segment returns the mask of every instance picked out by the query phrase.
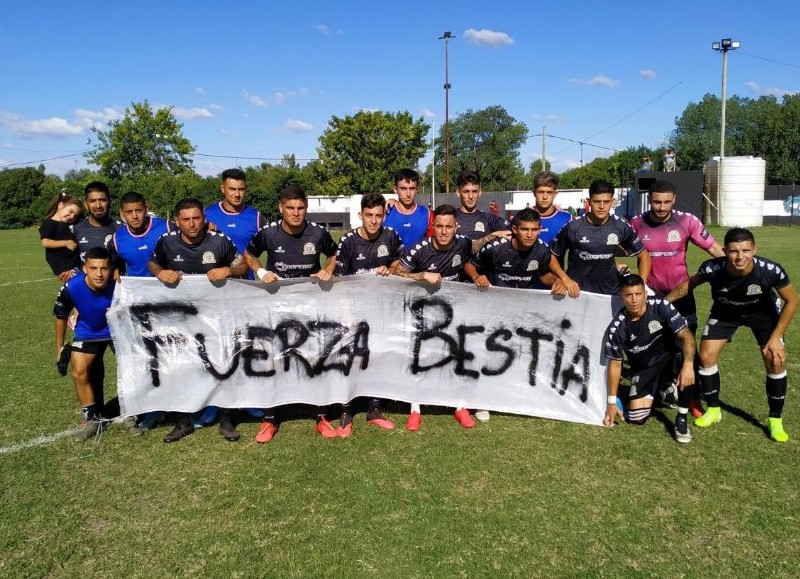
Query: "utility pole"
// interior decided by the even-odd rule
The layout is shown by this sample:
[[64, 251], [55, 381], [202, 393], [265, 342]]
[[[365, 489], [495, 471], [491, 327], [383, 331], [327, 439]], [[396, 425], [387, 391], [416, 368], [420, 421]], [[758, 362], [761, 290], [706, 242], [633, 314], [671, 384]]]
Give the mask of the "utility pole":
[[444, 86], [445, 94], [445, 141], [444, 145], [445, 155], [445, 193], [449, 193], [449, 185], [450, 184], [449, 169], [449, 91], [451, 87], [449, 80], [449, 59], [448, 48], [449, 40], [455, 37], [447, 30], [440, 39], [445, 39], [445, 82]]
[[721, 123], [720, 152], [718, 165], [717, 202], [717, 224], [720, 223], [722, 204], [723, 170], [723, 165], [725, 153], [726, 117], [726, 105], [727, 97], [726, 93], [727, 83], [727, 61], [728, 51], [738, 49], [741, 45], [740, 41], [732, 40], [728, 38], [720, 41], [712, 43], [712, 49], [722, 53], [721, 112]]

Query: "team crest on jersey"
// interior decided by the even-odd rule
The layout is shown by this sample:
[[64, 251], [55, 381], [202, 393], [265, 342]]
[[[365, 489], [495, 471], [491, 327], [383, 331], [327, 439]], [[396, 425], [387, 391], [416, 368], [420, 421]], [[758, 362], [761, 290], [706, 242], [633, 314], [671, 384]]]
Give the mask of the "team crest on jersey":
[[619, 238], [617, 234], [613, 233], [612, 233], [608, 235], [607, 240], [607, 245], [619, 245]]
[[667, 236], [667, 241], [670, 242], [680, 242], [681, 240], [680, 234], [679, 231], [675, 230], [670, 230]]
[[457, 254], [453, 258], [451, 263], [452, 267], [457, 267], [461, 265], [462, 263], [461, 256]]
[[661, 330], [663, 326], [662, 325], [659, 321], [655, 320], [652, 320], [648, 325], [648, 330], [649, 330], [651, 334], [655, 333]]
[[528, 263], [527, 270], [528, 271], [534, 271], [538, 269], [539, 265], [537, 260], [532, 260]]
[[382, 244], [378, 246], [376, 255], [378, 256], [376, 257], [385, 257], [389, 255], [389, 251], [386, 245]]
[[485, 227], [484, 223], [480, 222], [476, 222], [474, 230], [480, 232], [485, 232]]
[[316, 253], [316, 249], [314, 245], [314, 244], [309, 242], [309, 243], [304, 244], [303, 249], [303, 255], [313, 255]]
[[202, 264], [212, 264], [216, 262], [215, 256], [214, 256], [213, 252], [209, 251], [203, 253], [202, 258]]
[[747, 291], [747, 295], [758, 295], [762, 294], [762, 289], [759, 285], [755, 284], [752, 284], [748, 286]]

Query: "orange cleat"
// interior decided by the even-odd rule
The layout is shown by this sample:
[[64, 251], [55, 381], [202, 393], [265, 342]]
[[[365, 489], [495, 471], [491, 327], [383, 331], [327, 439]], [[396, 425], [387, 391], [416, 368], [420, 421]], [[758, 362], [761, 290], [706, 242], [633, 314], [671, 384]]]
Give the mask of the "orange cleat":
[[261, 443], [267, 443], [271, 441], [277, 432], [278, 428], [274, 423], [265, 420], [262, 423], [258, 433], [255, 438], [256, 442]]
[[473, 428], [475, 425], [475, 423], [471, 417], [468, 410], [465, 408], [461, 408], [455, 411], [454, 418], [460, 423], [462, 427], [467, 428]]
[[419, 430], [421, 426], [421, 414], [418, 412], [413, 412], [409, 414], [406, 426], [406, 430], [415, 432]]

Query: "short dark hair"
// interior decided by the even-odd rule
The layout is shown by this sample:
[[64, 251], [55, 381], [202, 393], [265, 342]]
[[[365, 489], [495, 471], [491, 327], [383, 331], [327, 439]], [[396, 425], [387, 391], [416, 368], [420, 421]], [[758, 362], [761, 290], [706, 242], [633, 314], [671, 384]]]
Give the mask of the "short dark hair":
[[407, 180], [412, 182], [419, 183], [419, 175], [416, 170], [405, 168], [397, 171], [394, 175], [394, 184], [396, 185], [401, 181]]
[[299, 186], [295, 184], [291, 184], [286, 187], [280, 192], [280, 200], [281, 202], [293, 200], [302, 200], [307, 206], [307, 197], [303, 189]]
[[629, 287], [644, 286], [645, 282], [641, 276], [637, 274], [628, 274], [630, 275], [621, 276], [619, 282], [621, 289]]
[[122, 196], [120, 200], [121, 205], [137, 203], [141, 203], [147, 205], [144, 197], [141, 193], [134, 191], [129, 191]]
[[676, 190], [674, 185], [671, 181], [664, 179], [660, 179], [653, 182], [649, 190], [649, 194], [658, 193], [671, 193], [676, 194]]
[[512, 221], [512, 226], [519, 226], [520, 222], [526, 221], [527, 222], [541, 222], [541, 216], [539, 212], [532, 208], [526, 207], [516, 214]]
[[615, 192], [614, 186], [607, 181], [600, 179], [594, 181], [590, 184], [589, 193], [590, 198], [595, 195], [609, 193], [613, 196]]
[[383, 207], [386, 205], [386, 201], [383, 195], [378, 193], [368, 193], [364, 195], [363, 194], [360, 205], [362, 210], [379, 206]]
[[548, 171], [543, 171], [538, 173], [534, 176], [533, 185], [534, 192], [538, 187], [543, 186], [552, 187], [557, 189], [559, 180], [558, 175], [552, 172]]
[[435, 208], [433, 213], [434, 217], [441, 216], [451, 215], [455, 218], [457, 214], [456, 209], [453, 205], [447, 204], [441, 204]]
[[222, 172], [221, 177], [223, 182], [228, 179], [240, 181], [246, 181], [246, 174], [243, 170], [236, 168], [227, 169]]
[[109, 261], [109, 265], [113, 268], [114, 265], [112, 257], [109, 251], [105, 248], [101, 246], [96, 246], [87, 250], [84, 256], [84, 263], [90, 259], [103, 259]]
[[735, 243], [749, 241], [755, 245], [755, 238], [752, 232], [747, 229], [739, 227], [734, 227], [727, 231], [724, 237], [724, 245], [727, 245], [731, 243]]
[[472, 184], [476, 185], [481, 186], [481, 182], [479, 174], [475, 170], [465, 169], [458, 174], [456, 178], [456, 185], [459, 189], [463, 186], [468, 184]]
[[177, 216], [180, 211], [185, 209], [196, 208], [200, 209], [202, 213], [204, 209], [203, 204], [196, 198], [187, 197], [180, 200], [175, 206], [174, 215]]
[[84, 191], [84, 197], [86, 198], [90, 193], [95, 192], [100, 192], [104, 193], [109, 200], [111, 197], [109, 188], [104, 182], [98, 181], [92, 181], [85, 186]]

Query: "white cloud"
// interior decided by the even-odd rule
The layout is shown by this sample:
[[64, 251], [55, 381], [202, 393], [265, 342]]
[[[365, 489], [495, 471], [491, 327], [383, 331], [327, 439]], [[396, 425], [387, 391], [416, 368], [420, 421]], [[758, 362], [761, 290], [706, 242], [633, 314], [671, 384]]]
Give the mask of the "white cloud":
[[324, 35], [330, 37], [336, 35], [342, 34], [342, 29], [337, 28], [332, 30], [328, 25], [324, 24], [318, 24], [314, 26], [315, 29]]
[[773, 96], [779, 98], [787, 95], [796, 94], [800, 91], [792, 91], [774, 87], [764, 87], [753, 81], [748, 81], [744, 85], [751, 90], [761, 95]]
[[580, 160], [570, 159], [559, 160], [547, 159], [551, 164], [551, 168], [554, 172], [559, 173], [563, 172], [567, 170], [576, 168], [581, 166]]
[[555, 123], [560, 122], [564, 120], [564, 118], [554, 114], [543, 115], [539, 114], [532, 115], [532, 120], [535, 122], [547, 121], [548, 122]]
[[24, 138], [65, 138], [71, 136], [83, 134], [85, 131], [85, 127], [77, 123], [70, 122], [66, 119], [58, 117], [52, 117], [45, 119], [33, 119], [35, 120], [24, 119], [15, 113], [7, 112], [0, 112], [0, 125], [6, 126], [12, 133]]
[[204, 88], [200, 86], [196, 86], [198, 87], [195, 87], [194, 91], [199, 94], [206, 94], [206, 92]]
[[249, 92], [243, 89], [243, 95], [246, 100], [252, 105], [256, 107], [264, 107], [268, 105], [268, 101], [262, 97], [248, 93]]
[[118, 107], [105, 107], [99, 111], [93, 111], [85, 109], [76, 109], [72, 112], [75, 116], [75, 124], [87, 129], [94, 127], [97, 128], [102, 128], [110, 122], [121, 118], [124, 109]]
[[289, 119], [283, 124], [282, 129], [292, 132], [310, 132], [315, 130], [312, 124], [306, 122], [301, 120], [293, 119]]
[[619, 80], [612, 79], [602, 74], [599, 74], [589, 79], [581, 79], [575, 78], [569, 79], [569, 82], [573, 84], [577, 84], [589, 86], [604, 86], [610, 88], [617, 88], [620, 84]]
[[433, 119], [437, 117], [436, 113], [427, 108], [423, 108], [421, 112], [422, 116], [425, 118], [429, 118]]
[[212, 110], [221, 110], [224, 108], [220, 105], [212, 103], [208, 108]]
[[468, 42], [475, 45], [497, 47], [514, 43], [514, 41], [507, 33], [489, 30], [486, 29], [478, 30], [470, 28], [464, 31], [464, 37]]
[[654, 79], [658, 76], [656, 74], [653, 70], [649, 69], [644, 69], [639, 71], [640, 76], [647, 78]]
[[177, 118], [191, 120], [205, 120], [213, 118], [215, 116], [209, 109], [198, 107], [189, 108], [174, 106], [172, 110], [173, 115]]

